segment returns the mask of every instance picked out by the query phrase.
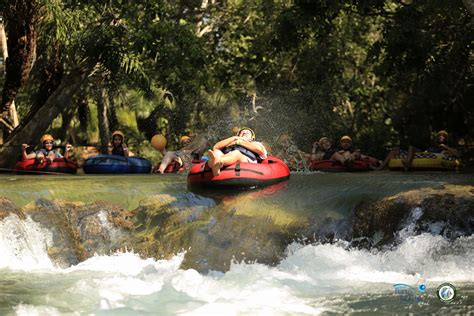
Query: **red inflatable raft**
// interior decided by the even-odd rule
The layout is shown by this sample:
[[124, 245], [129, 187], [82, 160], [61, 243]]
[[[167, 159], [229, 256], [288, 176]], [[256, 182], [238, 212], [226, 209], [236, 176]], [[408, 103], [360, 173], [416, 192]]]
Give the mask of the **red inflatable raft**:
[[339, 163], [341, 162], [329, 160], [313, 161], [311, 163], [309, 169], [313, 171], [334, 172], [353, 172], [370, 171], [374, 170], [369, 165], [378, 166], [380, 162], [374, 159], [362, 159], [360, 160], [356, 160], [349, 166], [344, 166]]
[[17, 162], [14, 169], [18, 172], [25, 173], [39, 174], [44, 173], [44, 174], [51, 173], [60, 173], [75, 174], [78, 168], [77, 163], [68, 159], [62, 158], [56, 158], [49, 164], [45, 158], [42, 163], [35, 159], [29, 159]]
[[253, 163], [238, 163], [222, 168], [219, 176], [214, 177], [211, 169], [207, 166], [207, 162], [203, 162], [193, 165], [187, 177], [188, 186], [195, 189], [206, 188], [241, 189], [252, 188], [270, 185], [276, 183], [289, 179], [290, 173], [288, 166], [281, 160], [275, 157], [270, 156], [259, 164]]

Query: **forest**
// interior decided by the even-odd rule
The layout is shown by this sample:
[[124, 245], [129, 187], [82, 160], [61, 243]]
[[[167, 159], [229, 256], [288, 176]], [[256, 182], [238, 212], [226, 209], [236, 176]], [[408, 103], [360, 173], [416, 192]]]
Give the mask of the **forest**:
[[323, 136], [328, 136], [336, 143], [341, 135], [350, 135], [363, 152], [382, 159], [390, 148], [401, 146], [428, 147], [436, 131], [443, 129], [449, 132], [450, 143], [461, 151], [466, 163], [474, 158], [473, 53], [474, 2], [470, 0], [346, 0], [174, 0], [110, 1], [70, 0], [0, 0], [2, 46], [0, 123], [1, 127], [0, 167], [10, 168], [19, 158], [22, 143], [34, 144], [46, 132], [78, 148], [90, 144], [101, 146], [109, 142], [112, 130], [124, 131], [131, 149], [158, 160], [160, 154], [149, 146], [150, 137], [158, 133], [166, 135], [170, 147], [176, 147], [180, 136], [205, 134], [211, 142], [230, 135], [234, 126], [249, 126], [271, 147], [283, 133], [288, 135], [301, 150], [309, 152], [313, 143]]

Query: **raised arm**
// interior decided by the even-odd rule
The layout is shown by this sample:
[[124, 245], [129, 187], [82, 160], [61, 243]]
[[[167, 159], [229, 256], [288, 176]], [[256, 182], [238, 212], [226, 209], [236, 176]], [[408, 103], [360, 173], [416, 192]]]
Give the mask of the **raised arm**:
[[221, 150], [230, 145], [237, 140], [241, 138], [237, 136], [233, 136], [226, 139], [220, 141], [213, 146], [214, 151], [215, 150], [217, 149]]
[[26, 148], [27, 148], [30, 146], [26, 144], [22, 144], [22, 158], [23, 160], [32, 159], [36, 157], [36, 153], [33, 152], [29, 154], [26, 153]]
[[123, 142], [122, 146], [124, 154], [124, 157], [127, 158], [129, 157], [129, 150], [128, 146], [124, 143]]

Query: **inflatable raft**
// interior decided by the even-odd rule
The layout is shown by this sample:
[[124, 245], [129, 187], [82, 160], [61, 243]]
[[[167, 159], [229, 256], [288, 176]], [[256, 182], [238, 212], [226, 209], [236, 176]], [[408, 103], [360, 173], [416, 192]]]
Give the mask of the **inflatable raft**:
[[39, 174], [44, 173], [44, 174], [51, 173], [55, 173], [76, 174], [78, 167], [77, 163], [71, 160], [63, 158], [56, 158], [50, 163], [44, 158], [42, 162], [34, 158], [17, 162], [14, 168], [16, 172], [21, 173]]
[[188, 186], [193, 189], [206, 189], [210, 188], [221, 189], [245, 189], [265, 186], [280, 182], [289, 179], [290, 173], [288, 166], [281, 160], [275, 157], [270, 156], [260, 163], [245, 163], [241, 162], [222, 168], [219, 176], [214, 177], [211, 169], [207, 166], [207, 162], [201, 162], [193, 165], [187, 177]]
[[336, 161], [326, 160], [315, 161], [311, 161], [309, 168], [312, 171], [335, 172], [357, 172], [370, 171], [374, 170], [370, 167], [371, 163], [374, 167], [379, 165], [379, 161], [374, 159], [359, 159], [361, 160], [356, 160], [349, 166], [343, 166], [340, 162]]
[[[411, 164], [410, 170], [418, 171], [441, 171], [458, 170], [462, 167], [462, 163], [458, 158], [440, 153], [425, 152], [415, 153], [414, 159]], [[391, 159], [388, 165], [388, 169], [396, 171], [399, 170], [404, 170], [403, 164], [400, 158]]]
[[114, 174], [137, 173], [151, 173], [151, 163], [149, 160], [139, 157], [132, 157], [126, 158], [122, 156], [114, 155], [99, 155], [88, 158], [84, 162], [83, 169], [85, 174]]

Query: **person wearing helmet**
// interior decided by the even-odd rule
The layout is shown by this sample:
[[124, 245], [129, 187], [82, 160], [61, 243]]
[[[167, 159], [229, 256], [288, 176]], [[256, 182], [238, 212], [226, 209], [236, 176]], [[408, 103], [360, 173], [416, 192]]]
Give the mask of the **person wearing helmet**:
[[[45, 158], [47, 163], [51, 163], [56, 158], [61, 158], [63, 157], [58, 151], [53, 148], [54, 143], [54, 139], [52, 135], [48, 134], [44, 134], [40, 140], [41, 148], [38, 150], [27, 155], [26, 149], [30, 146], [27, 144], [22, 144], [22, 156], [23, 160], [31, 159], [36, 158], [41, 164]], [[68, 159], [69, 157], [69, 152], [73, 146], [67, 143], [65, 149], [65, 158]]]
[[207, 142], [205, 138], [201, 136], [196, 136], [192, 140], [190, 136], [184, 135], [186, 136], [181, 136], [179, 141], [180, 149], [176, 151], [168, 151], [167, 152], [165, 148], [162, 152], [164, 155], [162, 160], [158, 167], [153, 171], [155, 172], [163, 174], [167, 168], [171, 164], [176, 164], [176, 168], [182, 169], [185, 173], [190, 168], [193, 160], [200, 160], [203, 152], [207, 146]]
[[429, 152], [438, 153], [442, 153], [448, 156], [453, 156], [458, 158], [461, 156], [460, 155], [459, 151], [447, 145], [448, 139], [449, 134], [444, 130], [440, 130], [436, 135], [435, 143], [426, 150]]
[[116, 155], [123, 156], [127, 158], [129, 157], [129, 152], [127, 144], [124, 142], [125, 136], [121, 131], [114, 131], [112, 134], [112, 143], [109, 143], [107, 147], [107, 151], [109, 155]]
[[333, 157], [334, 160], [339, 161], [342, 165], [349, 166], [354, 160], [361, 159], [361, 153], [359, 149], [354, 149], [351, 137], [347, 135], [345, 135], [341, 137], [339, 147], [335, 153]]
[[[410, 170], [411, 164], [415, 156], [416, 152], [421, 152], [422, 150], [418, 149], [413, 146], [409, 146], [408, 151], [398, 148], [393, 149], [389, 152], [384, 160], [379, 167], [371, 167], [375, 170], [381, 170], [385, 169], [388, 165], [391, 159], [400, 158], [405, 170], [406, 171]], [[449, 156], [460, 157], [459, 152], [455, 149], [446, 145], [448, 137], [448, 132], [442, 130], [437, 133], [436, 138], [435, 144], [427, 149], [428, 152], [438, 153], [442, 153]]]
[[262, 143], [255, 141], [255, 134], [253, 130], [247, 127], [245, 127], [240, 129], [236, 136], [233, 136], [220, 141], [214, 145], [212, 150], [208, 150], [209, 159], [208, 164], [212, 171], [214, 176], [219, 176], [221, 168], [235, 163], [239, 161], [241, 162], [258, 163], [267, 158], [267, 151]]
[[336, 150], [332, 148], [332, 145], [328, 137], [323, 137], [317, 142], [313, 143], [313, 146], [311, 154], [311, 161], [326, 160], [333, 160]]

